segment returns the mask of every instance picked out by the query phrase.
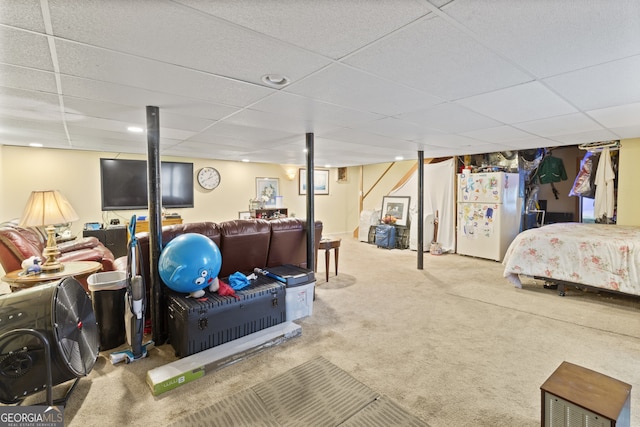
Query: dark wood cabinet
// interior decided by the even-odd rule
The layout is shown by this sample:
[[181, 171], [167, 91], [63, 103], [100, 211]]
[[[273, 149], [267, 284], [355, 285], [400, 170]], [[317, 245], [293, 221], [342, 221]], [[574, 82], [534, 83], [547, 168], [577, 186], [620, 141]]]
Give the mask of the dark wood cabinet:
[[117, 227], [110, 227], [105, 229], [91, 230], [83, 230], [83, 237], [87, 237], [91, 236], [95, 237], [106, 247], [112, 252], [115, 258], [127, 255], [128, 233], [126, 227], [122, 226]]
[[542, 401], [542, 427], [558, 426], [562, 427], [583, 426], [606, 427], [630, 427], [630, 401], [631, 385], [583, 367], [567, 362], [563, 362], [541, 387]]

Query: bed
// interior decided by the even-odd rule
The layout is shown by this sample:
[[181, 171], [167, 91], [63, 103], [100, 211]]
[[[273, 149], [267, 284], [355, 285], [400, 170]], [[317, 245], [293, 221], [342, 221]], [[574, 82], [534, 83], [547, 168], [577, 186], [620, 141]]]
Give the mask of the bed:
[[574, 223], [557, 223], [527, 230], [518, 234], [508, 248], [503, 261], [505, 277], [517, 287], [522, 287], [520, 276], [527, 276], [557, 284], [560, 295], [564, 295], [565, 284], [583, 285], [633, 295], [640, 295], [640, 227], [598, 224]]

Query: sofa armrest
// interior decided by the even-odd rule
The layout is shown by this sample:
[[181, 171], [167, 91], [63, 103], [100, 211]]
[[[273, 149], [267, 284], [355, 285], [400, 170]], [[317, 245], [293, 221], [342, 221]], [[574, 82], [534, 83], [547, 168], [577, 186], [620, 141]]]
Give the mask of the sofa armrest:
[[84, 249], [89, 249], [94, 248], [102, 244], [100, 242], [95, 236], [91, 236], [57, 244], [58, 247], [63, 254], [73, 251]]

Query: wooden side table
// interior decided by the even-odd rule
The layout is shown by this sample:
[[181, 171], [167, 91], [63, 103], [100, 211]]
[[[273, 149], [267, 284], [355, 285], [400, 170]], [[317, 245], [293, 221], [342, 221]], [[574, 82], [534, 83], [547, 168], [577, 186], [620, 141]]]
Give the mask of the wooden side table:
[[102, 263], [91, 261], [75, 261], [73, 262], [63, 262], [64, 268], [62, 271], [56, 272], [27, 275], [22, 274], [24, 270], [16, 270], [8, 273], [1, 279], [9, 284], [12, 292], [18, 291], [22, 289], [29, 288], [35, 285], [49, 282], [61, 279], [67, 277], [75, 277], [88, 292], [88, 287], [86, 280], [89, 275], [102, 270]]
[[326, 280], [328, 283], [329, 279], [329, 268], [330, 252], [333, 248], [335, 256], [335, 273], [337, 277], [338, 271], [339, 249], [341, 241], [341, 238], [334, 239], [329, 238], [320, 240], [319, 249], [325, 249], [325, 258]]
[[567, 362], [563, 362], [556, 370], [541, 386], [542, 402], [542, 416], [541, 423], [543, 427], [552, 426], [583, 426], [630, 427], [630, 401], [631, 385], [583, 367]]

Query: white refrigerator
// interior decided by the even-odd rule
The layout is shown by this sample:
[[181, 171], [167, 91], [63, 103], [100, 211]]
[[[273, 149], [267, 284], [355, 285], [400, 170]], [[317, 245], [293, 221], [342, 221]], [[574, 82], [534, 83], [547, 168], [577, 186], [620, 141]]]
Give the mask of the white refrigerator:
[[517, 173], [492, 172], [480, 173], [472, 173], [466, 169], [458, 175], [457, 229], [457, 253], [477, 257], [501, 261], [508, 247], [520, 230], [522, 202], [519, 189], [520, 180]]

